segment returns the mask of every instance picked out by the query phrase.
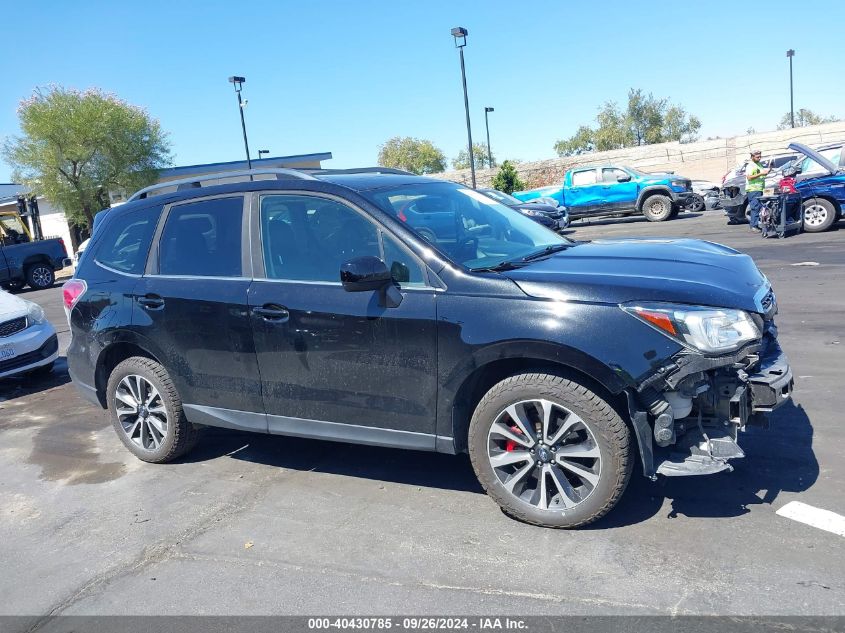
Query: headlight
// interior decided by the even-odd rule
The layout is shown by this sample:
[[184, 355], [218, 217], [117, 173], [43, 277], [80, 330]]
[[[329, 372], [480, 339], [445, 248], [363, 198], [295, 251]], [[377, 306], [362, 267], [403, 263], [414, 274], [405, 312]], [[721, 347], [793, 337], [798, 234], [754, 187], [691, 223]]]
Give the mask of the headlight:
[[528, 209], [520, 209], [521, 213], [528, 216], [535, 216], [540, 215], [540, 213], [534, 210]]
[[730, 309], [719, 309], [702, 306], [677, 305], [660, 303], [622, 305], [622, 309], [670, 337], [689, 347], [707, 354], [719, 354], [735, 351], [747, 343], [759, 339], [761, 334], [755, 323], [745, 311]]
[[687, 185], [686, 181], [671, 181], [672, 186], [680, 189], [685, 190], [687, 189]]
[[31, 325], [42, 324], [47, 320], [43, 309], [37, 304], [27, 300], [27, 306], [28, 312], [27, 316], [28, 324]]

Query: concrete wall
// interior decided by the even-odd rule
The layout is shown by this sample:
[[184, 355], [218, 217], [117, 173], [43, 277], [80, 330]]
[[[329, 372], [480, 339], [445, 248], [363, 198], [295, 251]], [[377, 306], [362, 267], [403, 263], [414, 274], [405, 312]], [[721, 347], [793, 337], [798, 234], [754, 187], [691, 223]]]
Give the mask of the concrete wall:
[[[559, 182], [566, 170], [576, 166], [600, 163], [610, 163], [632, 166], [647, 172], [670, 171], [694, 179], [710, 180], [720, 184], [723, 175], [732, 167], [746, 159], [752, 149], [760, 149], [764, 156], [788, 152], [787, 147], [790, 142], [797, 141], [813, 147], [823, 143], [845, 141], [845, 122], [834, 123], [684, 144], [676, 142], [659, 144], [586, 154], [570, 157], [522, 163], [517, 165], [518, 174], [532, 188]], [[471, 182], [470, 170], [458, 170], [432, 175], [439, 178], [467, 184]], [[476, 172], [478, 186], [489, 186], [497, 169], [483, 169]]]

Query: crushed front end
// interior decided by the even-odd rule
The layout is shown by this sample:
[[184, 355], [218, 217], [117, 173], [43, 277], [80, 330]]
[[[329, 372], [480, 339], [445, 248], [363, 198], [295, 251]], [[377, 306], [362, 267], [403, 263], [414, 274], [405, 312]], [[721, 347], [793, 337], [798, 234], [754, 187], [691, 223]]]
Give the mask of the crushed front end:
[[[745, 457], [737, 438], [749, 425], [768, 427], [768, 414], [790, 399], [793, 387], [793, 376], [787, 359], [778, 342], [774, 316], [777, 310], [774, 294], [769, 286], [757, 300], [759, 312], [732, 311], [743, 315], [748, 323], [741, 323], [738, 349], [725, 353], [706, 353], [690, 345], [671, 358], [657, 365], [654, 372], [639, 384], [636, 391], [628, 393], [629, 412], [638, 440], [645, 475], [654, 479], [657, 473], [669, 476], [705, 475], [731, 469], [730, 460]], [[638, 309], [637, 316], [664, 330], [674, 329], [673, 334], [680, 338], [684, 324], [675, 317], [684, 311]]]

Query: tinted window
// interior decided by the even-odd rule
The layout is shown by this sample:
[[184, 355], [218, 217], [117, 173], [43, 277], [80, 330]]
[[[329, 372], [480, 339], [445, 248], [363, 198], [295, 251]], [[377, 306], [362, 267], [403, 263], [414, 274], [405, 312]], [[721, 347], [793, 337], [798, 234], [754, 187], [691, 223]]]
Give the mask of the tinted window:
[[242, 275], [241, 244], [243, 197], [230, 197], [177, 205], [171, 208], [161, 237], [159, 262], [160, 274], [173, 275], [236, 277]]
[[161, 212], [161, 207], [150, 207], [117, 215], [102, 225], [100, 238], [95, 246], [94, 259], [101, 264], [120, 271], [133, 274], [142, 274], [144, 269], [152, 237]]
[[367, 255], [381, 257], [378, 234], [374, 225], [359, 213], [341, 203], [317, 197], [297, 195], [269, 195], [261, 198], [261, 225], [265, 268], [267, 278], [293, 280], [338, 282], [341, 265], [350, 259]]
[[425, 285], [425, 277], [422, 269], [415, 259], [390, 236], [386, 234], [382, 233], [383, 259], [389, 269], [394, 280], [404, 286], [421, 286]]
[[429, 242], [452, 261], [471, 269], [481, 269], [532, 254], [549, 246], [569, 245], [568, 241], [512, 209], [497, 202], [482, 193], [454, 183], [427, 181], [407, 184], [388, 189], [379, 189], [361, 192], [375, 204]]
[[596, 182], [596, 174], [594, 169], [591, 170], [579, 171], [573, 173], [572, 178], [572, 186], [579, 186], [593, 184]]
[[620, 169], [616, 168], [602, 168], [602, 181], [605, 183], [617, 183], [619, 177], [625, 177], [629, 175], [626, 172]]

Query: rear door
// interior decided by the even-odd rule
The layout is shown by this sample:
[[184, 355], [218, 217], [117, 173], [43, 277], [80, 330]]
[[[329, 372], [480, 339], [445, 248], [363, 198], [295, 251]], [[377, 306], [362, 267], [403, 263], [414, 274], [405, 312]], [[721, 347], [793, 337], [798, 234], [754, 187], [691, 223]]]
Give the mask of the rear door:
[[[630, 174], [620, 168], [612, 167], [603, 167], [601, 170], [601, 175], [604, 205], [604, 209], [608, 211], [617, 211], [621, 212], [636, 208], [638, 189], [637, 183], [632, 181]], [[628, 178], [628, 182], [619, 182], [619, 177]]]
[[[249, 302], [270, 433], [324, 437], [368, 443], [434, 449], [436, 386], [436, 347], [435, 290], [428, 282], [426, 269], [409, 250], [362, 211], [341, 200], [312, 193], [279, 192], [257, 195], [253, 234], [261, 236], [262, 250], [254, 265], [257, 276], [250, 289]], [[398, 308], [380, 306], [379, 291], [346, 292], [339, 281], [340, 266], [347, 260], [367, 255], [381, 258], [392, 272], [403, 298]]]
[[145, 272], [134, 292], [133, 327], [139, 334], [153, 341], [183, 400], [186, 411], [193, 421], [202, 422], [206, 415], [227, 426], [266, 431], [258, 370], [247, 306], [247, 294], [251, 279], [250, 249], [245, 248], [245, 200], [243, 195], [226, 195], [177, 203], [166, 207]]
[[600, 212], [604, 202], [603, 198], [604, 192], [602, 184], [598, 182], [597, 168], [575, 169], [571, 174], [571, 185], [565, 194], [566, 202], [571, 214], [578, 217], [592, 215]]

